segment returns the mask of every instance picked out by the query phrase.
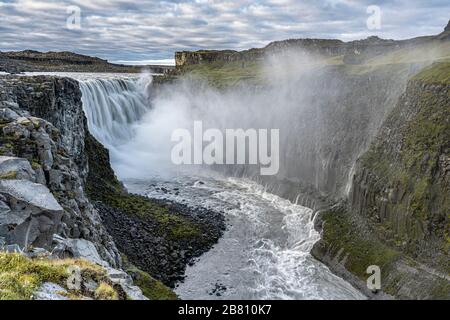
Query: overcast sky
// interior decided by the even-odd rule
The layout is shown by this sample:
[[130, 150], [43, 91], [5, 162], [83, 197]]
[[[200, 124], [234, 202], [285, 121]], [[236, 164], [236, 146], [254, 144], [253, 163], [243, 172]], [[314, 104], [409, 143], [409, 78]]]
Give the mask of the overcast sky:
[[[266, 46], [270, 41], [292, 38], [337, 38], [345, 41], [364, 38], [370, 35], [377, 35], [384, 38], [400, 39], [440, 33], [450, 18], [450, 0], [396, 0], [392, 1], [374, 0], [370, 1], [338, 0], [315, 1], [311, 0], [261, 0], [257, 1], [241, 0], [181, 0], [175, 1], [143, 0], [139, 1], [111, 0], [73, 0], [69, 1], [33, 0], [0, 0], [0, 51], [32, 49], [43, 51], [59, 51], [66, 50], [100, 57], [113, 61], [139, 61], [172, 59], [174, 51], [204, 49], [243, 49]], [[371, 5], [377, 5], [381, 11], [379, 29], [368, 28], [366, 19], [374, 19], [376, 12], [367, 8]], [[72, 13], [80, 8], [80, 23], [79, 29]]]

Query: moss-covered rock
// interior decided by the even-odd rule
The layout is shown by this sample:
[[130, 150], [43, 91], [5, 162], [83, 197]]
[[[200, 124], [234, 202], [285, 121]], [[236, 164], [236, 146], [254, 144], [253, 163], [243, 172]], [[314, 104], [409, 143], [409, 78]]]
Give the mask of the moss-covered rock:
[[[346, 205], [341, 205], [320, 213], [320, 226], [323, 236], [321, 240], [315, 244], [311, 253], [314, 257], [328, 265], [333, 272], [349, 281], [354, 286], [373, 299], [389, 299], [394, 297], [398, 299], [450, 299], [450, 283], [445, 275], [431, 270], [395, 248], [390, 247], [377, 237], [377, 232], [360, 217], [351, 214]], [[379, 266], [381, 273], [381, 291], [371, 291], [367, 286], [367, 280], [371, 274], [367, 272], [369, 266]]]
[[[34, 299], [35, 293], [43, 283], [49, 282], [57, 284], [66, 290], [69, 298], [74, 299], [90, 298], [97, 299], [102, 299], [106, 297], [118, 299], [125, 296], [118, 286], [114, 286], [108, 278], [106, 270], [99, 266], [85, 260], [79, 259], [58, 259], [36, 258], [32, 259], [16, 253], [8, 253], [0, 252], [0, 300], [27, 300]], [[81, 283], [79, 291], [68, 288], [68, 280], [73, 274], [74, 267], [78, 269], [82, 282], [87, 282], [91, 281], [100, 285], [95, 292], [90, 290]]]
[[444, 299], [450, 297], [449, 233], [450, 191], [449, 167], [450, 163], [450, 87], [446, 79], [450, 70], [447, 63], [440, 63], [422, 71], [409, 82], [406, 90], [384, 122], [375, 140], [357, 162], [349, 199], [349, 205], [323, 213], [323, 239], [314, 247], [313, 254], [368, 294], [365, 282], [368, 276], [365, 272], [368, 265], [378, 265], [382, 271], [382, 291], [397, 298]]
[[94, 297], [98, 300], [119, 300], [119, 296], [117, 292], [115, 290], [110, 284], [103, 282], [101, 282], [98, 286], [94, 293]]
[[126, 272], [132, 276], [135, 285], [139, 286], [145, 296], [152, 300], [177, 300], [177, 295], [170, 288], [165, 285], [160, 281], [155, 279], [147, 273], [132, 265], [128, 264], [126, 267]]

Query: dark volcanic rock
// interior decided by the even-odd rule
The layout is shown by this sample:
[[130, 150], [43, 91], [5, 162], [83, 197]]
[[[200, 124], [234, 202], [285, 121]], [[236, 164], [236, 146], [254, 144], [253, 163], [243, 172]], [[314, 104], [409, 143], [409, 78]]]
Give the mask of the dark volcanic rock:
[[95, 204], [109, 232], [113, 237], [120, 251], [124, 253], [131, 262], [168, 286], [174, 287], [176, 282], [182, 280], [186, 264], [193, 263], [193, 259], [211, 248], [219, 239], [225, 227], [222, 214], [200, 208], [194, 210], [178, 203], [168, 203], [159, 201], [160, 205], [168, 206], [170, 214], [184, 216], [201, 230], [199, 235], [191, 238], [179, 238], [171, 236], [169, 230], [161, 228], [161, 222], [150, 215], [143, 216], [131, 215], [119, 209], [109, 207], [99, 202]]

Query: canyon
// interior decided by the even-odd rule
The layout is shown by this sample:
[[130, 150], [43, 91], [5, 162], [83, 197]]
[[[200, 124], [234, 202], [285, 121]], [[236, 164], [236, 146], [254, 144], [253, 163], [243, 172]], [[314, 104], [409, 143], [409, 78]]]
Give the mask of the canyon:
[[[267, 47], [240, 52], [230, 51], [179, 52], [175, 54], [176, 68], [148, 78], [136, 75], [105, 80], [95, 76], [86, 80], [75, 77], [0, 75], [0, 246], [12, 251], [24, 251], [32, 260], [34, 248], [46, 257], [85, 258], [110, 271], [107, 283], [122, 297], [164, 299], [176, 297], [171, 288], [181, 297], [298, 298], [446, 299], [450, 296], [449, 268], [449, 193], [450, 40], [448, 27], [439, 35], [399, 41], [374, 38], [346, 43], [336, 40], [301, 39], [271, 43]], [[280, 128], [280, 170], [274, 176], [261, 176], [257, 168], [243, 164], [236, 166], [212, 166], [212, 171], [225, 179], [195, 174], [187, 167], [188, 177], [169, 174], [175, 168], [166, 165], [171, 131], [195, 120], [203, 120], [206, 128]], [[268, 276], [244, 283], [254, 289], [242, 292], [238, 280], [230, 276], [249, 257], [235, 258], [243, 248], [249, 251], [256, 271]], [[18, 63], [13, 71], [72, 71], [75, 62], [58, 59], [60, 67], [36, 67], [34, 62]], [[367, 268], [373, 265], [381, 267], [381, 291], [367, 289]], [[152, 170], [172, 176], [153, 180], [146, 174]], [[0, 62], [23, 59], [2, 53]], [[206, 291], [206, 277], [214, 289]], [[90, 298], [94, 294], [85, 288], [84, 294]], [[99, 70], [120, 73], [118, 68]], [[218, 280], [230, 281], [224, 286]]]

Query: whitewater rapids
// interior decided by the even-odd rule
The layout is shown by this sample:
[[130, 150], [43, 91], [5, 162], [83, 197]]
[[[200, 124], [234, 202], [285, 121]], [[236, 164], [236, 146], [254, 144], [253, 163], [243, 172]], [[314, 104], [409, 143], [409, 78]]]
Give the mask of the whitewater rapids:
[[140, 193], [153, 198], [168, 199], [186, 204], [194, 208], [200, 206], [224, 212], [227, 223], [227, 230], [217, 244], [209, 251], [202, 255], [194, 265], [187, 268], [185, 281], [179, 284], [175, 290], [181, 299], [361, 299], [365, 297], [345, 281], [331, 273], [327, 267], [313, 258], [310, 253], [313, 244], [321, 238], [313, 225], [313, 210], [291, 202], [266, 191], [263, 186], [251, 180], [236, 178], [226, 178], [213, 174], [206, 176], [187, 177], [181, 176], [168, 180], [157, 177], [150, 181], [129, 180], [125, 183], [130, 191]]

